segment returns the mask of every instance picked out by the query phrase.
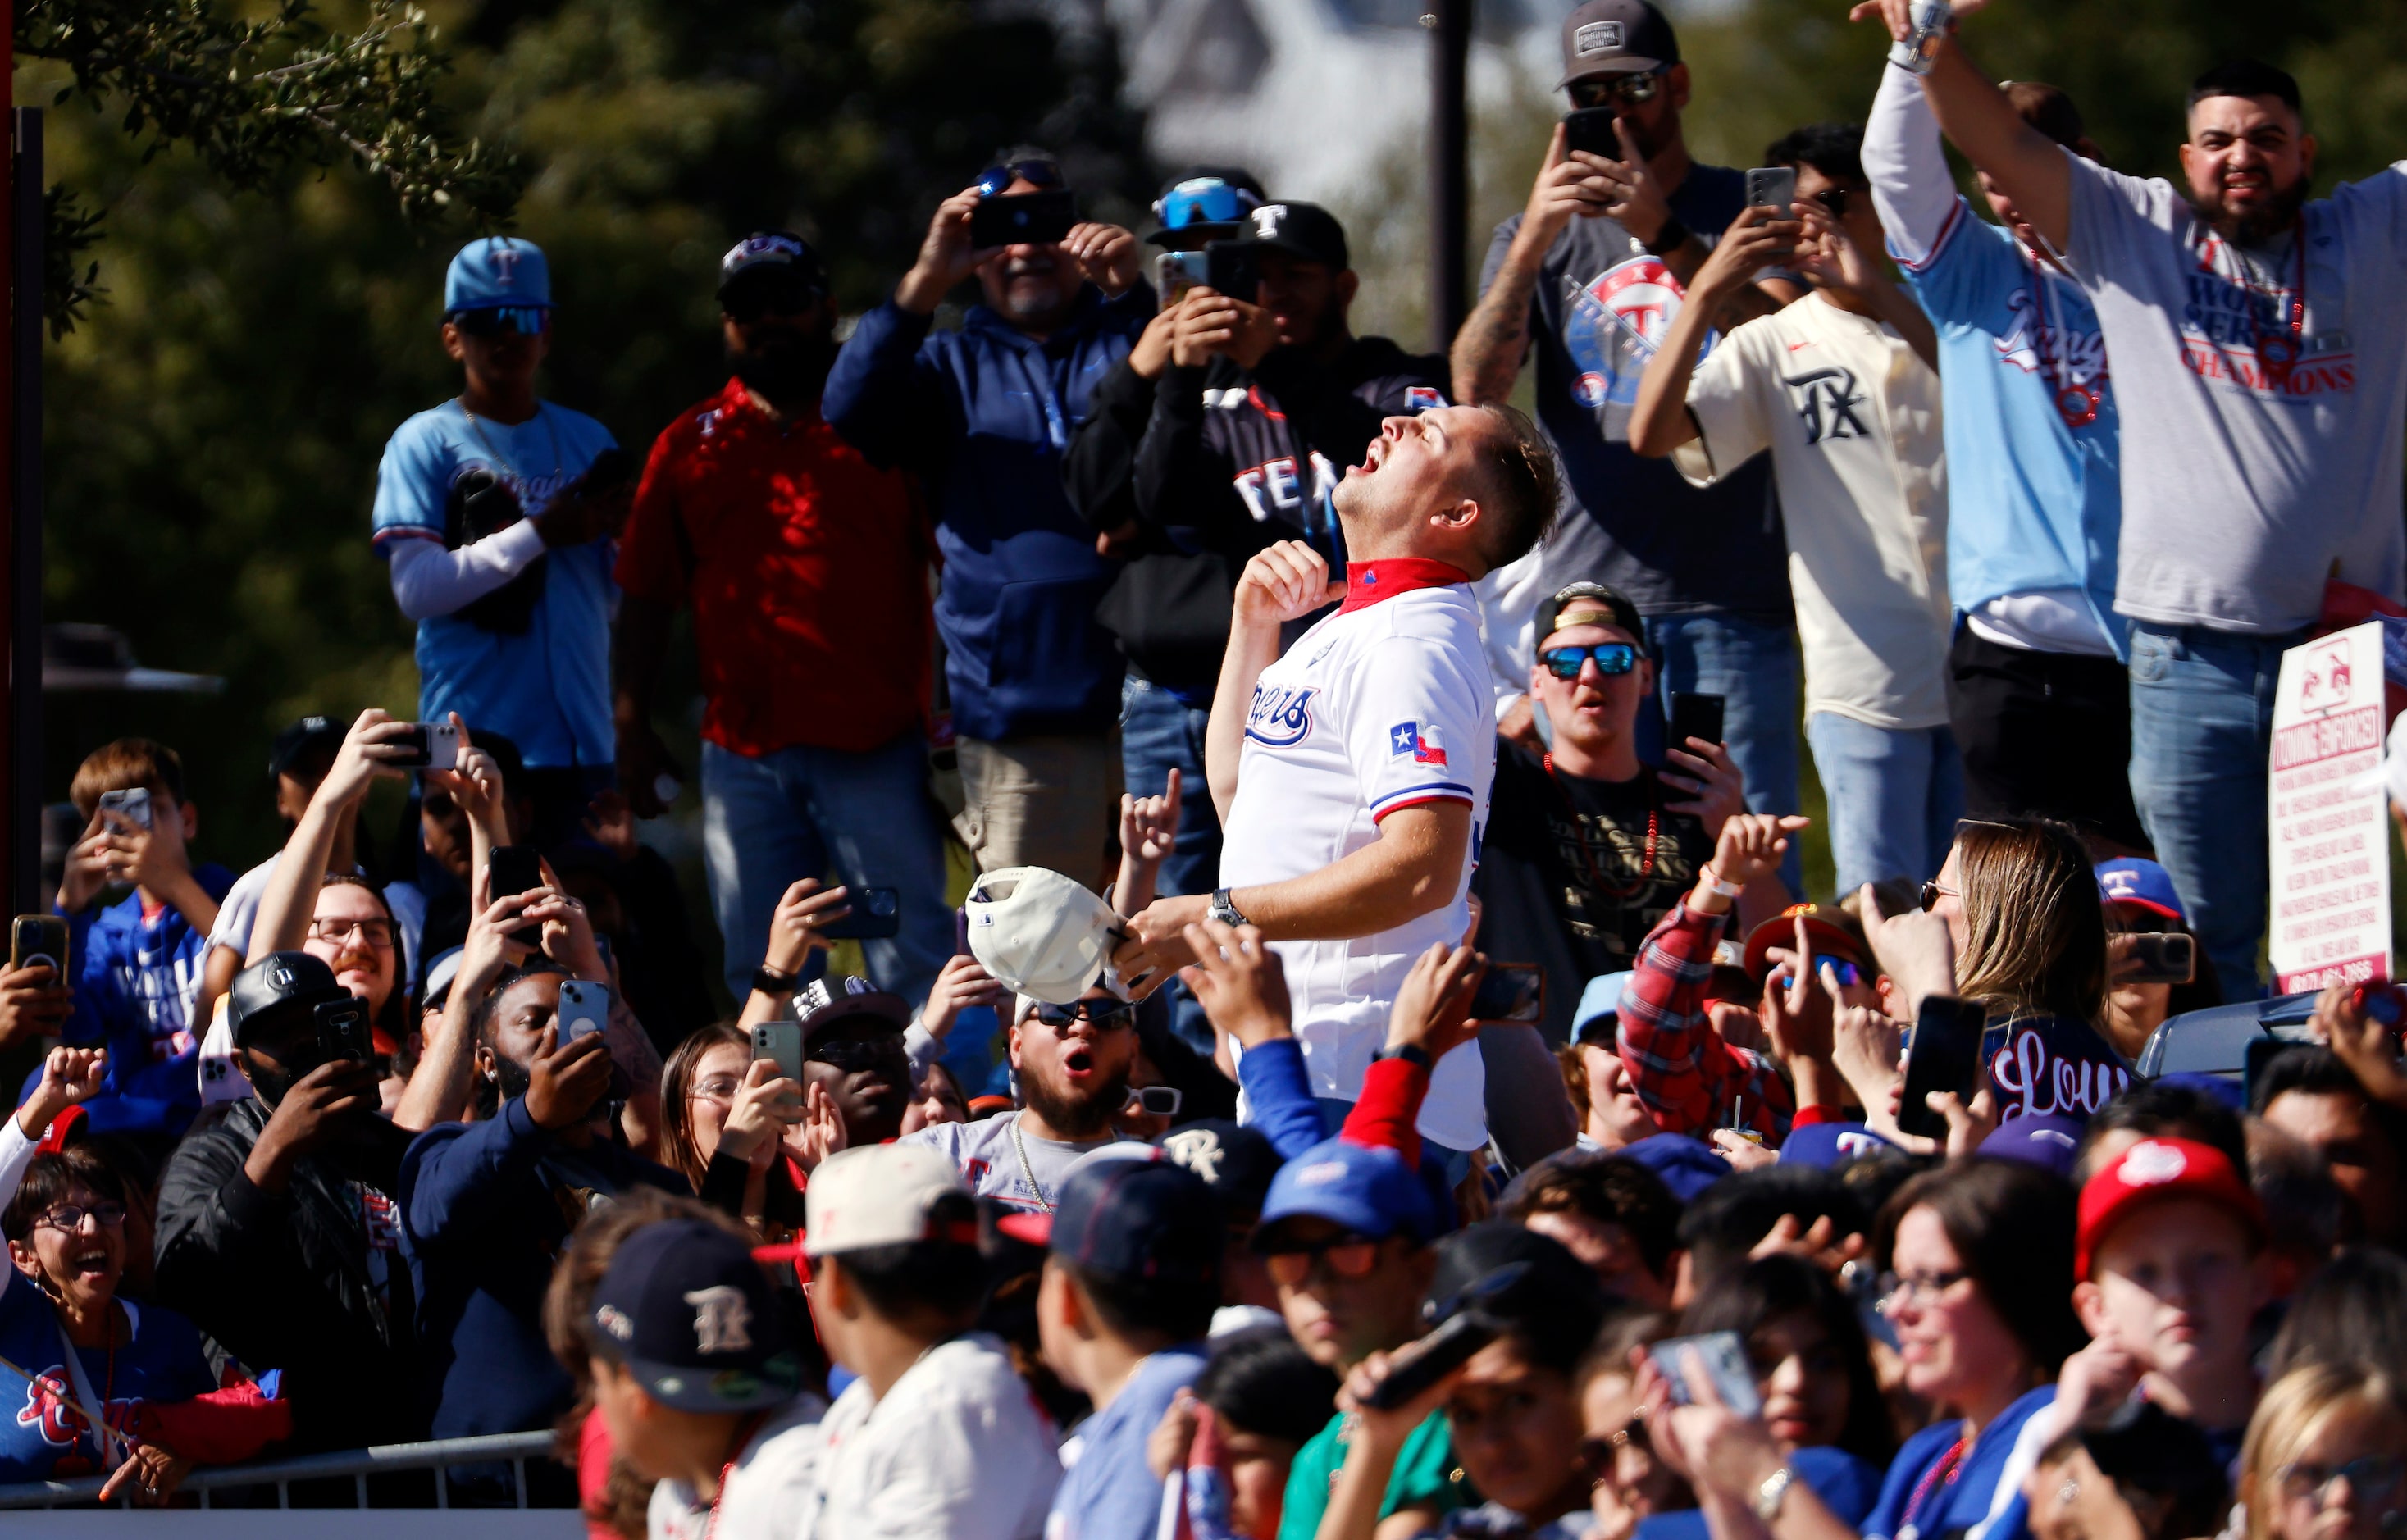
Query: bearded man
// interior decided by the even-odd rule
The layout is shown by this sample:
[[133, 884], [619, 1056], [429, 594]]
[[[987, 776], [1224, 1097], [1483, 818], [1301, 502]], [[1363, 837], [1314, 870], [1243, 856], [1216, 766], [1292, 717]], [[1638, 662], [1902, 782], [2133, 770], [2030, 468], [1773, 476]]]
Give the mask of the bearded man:
[[[705, 705], [701, 754], [706, 871], [732, 995], [749, 993], [779, 897], [805, 877], [897, 889], [901, 926], [892, 937], [863, 942], [870, 974], [914, 1000], [923, 998], [951, 949], [939, 817], [924, 788], [931, 648], [927, 534], [904, 475], [874, 466], [820, 418], [819, 394], [835, 355], [835, 308], [819, 256], [796, 235], [764, 231], [746, 237], [722, 258], [718, 293], [732, 378], [717, 395], [680, 417], [655, 441], [623, 538], [616, 577], [624, 594], [615, 649], [620, 788], [640, 817], [659, 816], [682, 776], [654, 729], [652, 707], [675, 610], [691, 603]], [[776, 978], [772, 993], [790, 994], [794, 981]]]
[[[2028, 122], [1952, 37], [1898, 50], [1928, 68], [1923, 89], [1941, 127], [2093, 297], [2114, 377], [2121, 433], [2122, 523], [2115, 610], [2130, 621], [2131, 788], [2145, 830], [2227, 987], [2253, 987], [2267, 904], [2267, 749], [2282, 651], [2306, 638], [2329, 600], [2401, 599], [2407, 533], [2401, 511], [2401, 421], [2407, 410], [2406, 169], [2399, 164], [2309, 202], [2316, 143], [2303, 124], [2297, 81], [2279, 69], [2248, 60], [2211, 68], [2192, 84], [2180, 158], [2186, 185], [2124, 175], [2067, 151]], [[1915, 35], [1907, 0], [1867, 0], [1855, 14], [1884, 19], [1901, 43]], [[1958, 0], [1956, 18], [1979, 8], [1979, 0]]]

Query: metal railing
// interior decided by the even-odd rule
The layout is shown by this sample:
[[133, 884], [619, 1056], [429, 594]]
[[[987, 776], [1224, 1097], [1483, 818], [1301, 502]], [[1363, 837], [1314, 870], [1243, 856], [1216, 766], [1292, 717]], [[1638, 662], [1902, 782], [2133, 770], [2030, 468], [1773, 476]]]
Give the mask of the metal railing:
[[[279, 1509], [291, 1507], [291, 1483], [352, 1477], [356, 1507], [368, 1507], [368, 1477], [420, 1470], [435, 1471], [433, 1508], [449, 1508], [449, 1482], [438, 1474], [447, 1466], [509, 1462], [513, 1471], [517, 1508], [526, 1508], [526, 1464], [531, 1458], [548, 1458], [555, 1448], [554, 1435], [548, 1432], [527, 1432], [376, 1447], [241, 1465], [196, 1468], [184, 1478], [178, 1492], [198, 1492], [201, 1508], [211, 1507], [211, 1494], [218, 1490], [275, 1486]], [[93, 1476], [67, 1481], [50, 1481], [0, 1485], [0, 1510], [58, 1507], [93, 1504], [107, 1477]]]

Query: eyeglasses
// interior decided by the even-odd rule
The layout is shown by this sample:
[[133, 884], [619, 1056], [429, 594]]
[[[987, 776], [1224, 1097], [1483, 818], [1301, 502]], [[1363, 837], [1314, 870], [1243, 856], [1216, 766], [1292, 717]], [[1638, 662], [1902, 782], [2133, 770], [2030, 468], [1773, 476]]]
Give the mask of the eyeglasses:
[[1178, 1088], [1166, 1086], [1131, 1087], [1125, 1111], [1161, 1117], [1175, 1117], [1183, 1103], [1183, 1094]]
[[1567, 680], [1577, 678], [1587, 662], [1593, 659], [1601, 674], [1611, 677], [1628, 674], [1634, 668], [1638, 654], [1634, 644], [1615, 642], [1580, 646], [1568, 646], [1544, 650], [1539, 655], [1539, 660], [1555, 677]]
[[2319, 1507], [2329, 1503], [2330, 1488], [2335, 1482], [2346, 1480], [2354, 1495], [2380, 1503], [2394, 1495], [2407, 1473], [2407, 1460], [2397, 1456], [2368, 1456], [2338, 1464], [2300, 1462], [2285, 1464], [2277, 1471], [2283, 1495], [2288, 1502], [2313, 1502]]
[[1577, 1461], [1593, 1483], [1608, 1480], [1614, 1476], [1620, 1452], [1625, 1448], [1631, 1448], [1652, 1457], [1651, 1444], [1642, 1416], [1634, 1414], [1623, 1427], [1605, 1436], [1582, 1439], [1577, 1449]]
[[1844, 219], [1847, 212], [1850, 189], [1844, 187], [1827, 188], [1814, 196], [1814, 200], [1835, 219]]
[[394, 929], [392, 920], [377, 918], [344, 919], [336, 917], [312, 918], [309, 929], [309, 938], [333, 943], [342, 943], [356, 934], [369, 946], [379, 948], [389, 948], [394, 945]]
[[1919, 891], [1920, 907], [1923, 912], [1932, 911], [1940, 896], [1961, 897], [1960, 891], [1944, 887], [1934, 880], [1927, 880], [1921, 884]]
[[847, 1073], [900, 1066], [906, 1080], [908, 1077], [908, 1053], [901, 1038], [897, 1036], [863, 1041], [841, 1041], [813, 1044], [806, 1048], [806, 1061], [822, 1062]]
[[1916, 1304], [1936, 1305], [1944, 1294], [1971, 1276], [1967, 1271], [1956, 1271], [1910, 1276], [1890, 1272], [1883, 1275], [1876, 1287], [1876, 1308], [1886, 1315]]
[[450, 317], [451, 322], [463, 335], [488, 339], [509, 332], [526, 335], [541, 335], [548, 329], [549, 310], [542, 307], [512, 306], [457, 311]]
[[1659, 66], [1648, 71], [1626, 73], [1574, 81], [1569, 88], [1570, 97], [1576, 106], [1584, 108], [1614, 105], [1635, 107], [1650, 101], [1659, 90], [1668, 66]]
[[690, 1099], [705, 1100], [720, 1103], [731, 1103], [742, 1085], [741, 1078], [732, 1076], [719, 1076], [695, 1084], [690, 1093]]
[[1360, 1279], [1368, 1276], [1377, 1264], [1378, 1242], [1351, 1234], [1341, 1234], [1317, 1243], [1284, 1247], [1266, 1255], [1266, 1268], [1274, 1281], [1286, 1288], [1299, 1287], [1315, 1272], [1316, 1264], [1325, 1262], [1330, 1272], [1340, 1278]]
[[100, 1227], [113, 1229], [123, 1224], [127, 1212], [123, 1205], [112, 1202], [103, 1202], [89, 1205], [67, 1204], [56, 1205], [41, 1214], [36, 1221], [38, 1226], [68, 1233], [79, 1231], [85, 1219], [90, 1217]]
[[1134, 1002], [1112, 1000], [1087, 1000], [1064, 1006], [1040, 1003], [1033, 1007], [1033, 1019], [1057, 1030], [1070, 1027], [1081, 1019], [1101, 1032], [1115, 1031], [1133, 1025]]
[[984, 196], [992, 197], [1003, 193], [1013, 182], [1023, 180], [1039, 189], [1057, 189], [1065, 185], [1059, 164], [1051, 161], [1032, 159], [990, 165], [979, 173], [975, 183]]

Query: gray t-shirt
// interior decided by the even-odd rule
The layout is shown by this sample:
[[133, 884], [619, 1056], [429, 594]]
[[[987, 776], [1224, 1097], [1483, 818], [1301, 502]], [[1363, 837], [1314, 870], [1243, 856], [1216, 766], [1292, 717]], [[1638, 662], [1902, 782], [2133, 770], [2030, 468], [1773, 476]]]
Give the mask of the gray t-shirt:
[[2123, 511], [2115, 609], [2141, 621], [2273, 635], [2309, 626], [2318, 616], [2328, 575], [2400, 600], [2407, 549], [2401, 503], [2401, 425], [2407, 401], [2407, 162], [2305, 205], [2302, 225], [2263, 245], [2238, 249], [2197, 218], [2184, 194], [2167, 181], [2123, 176], [2071, 153], [2070, 261], [2094, 302], [2117, 379]]
[[[928, 1144], [941, 1150], [953, 1162], [975, 1194], [998, 1198], [1023, 1208], [1034, 1209], [1056, 1203], [1070, 1166], [1081, 1157], [1109, 1143], [1111, 1137], [1085, 1143], [1058, 1142], [1023, 1134], [1017, 1142], [1013, 1136], [1019, 1114], [1014, 1111], [970, 1122], [931, 1125], [905, 1136], [900, 1142]], [[1028, 1172], [1033, 1172], [1042, 1194], [1031, 1189], [1021, 1164], [1019, 1147], [1024, 1147]]]

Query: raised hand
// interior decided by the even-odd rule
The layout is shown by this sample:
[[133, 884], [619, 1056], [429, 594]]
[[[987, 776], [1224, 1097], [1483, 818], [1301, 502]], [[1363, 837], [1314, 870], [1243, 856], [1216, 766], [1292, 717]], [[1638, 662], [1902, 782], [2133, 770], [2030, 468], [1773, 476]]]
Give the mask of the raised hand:
[[1417, 959], [1398, 991], [1391, 1011], [1386, 1043], [1389, 1048], [1417, 1046], [1433, 1062], [1476, 1036], [1480, 1023], [1469, 1017], [1474, 995], [1488, 968], [1488, 958], [1467, 946], [1451, 946], [1439, 941]]
[[1232, 613], [1236, 622], [1275, 625], [1301, 618], [1344, 596], [1344, 583], [1331, 581], [1327, 561], [1306, 543], [1297, 540], [1276, 542], [1250, 558], [1235, 587]]
[[933, 215], [914, 264], [898, 285], [894, 298], [901, 308], [919, 314], [932, 314], [948, 292], [973, 273], [981, 258], [991, 253], [973, 250], [970, 232], [971, 213], [983, 195], [979, 188], [972, 186], [941, 202]]
[[610, 1088], [613, 1064], [602, 1033], [588, 1033], [563, 1046], [557, 1042], [557, 1026], [545, 1027], [531, 1070], [531, 1082], [524, 1098], [528, 1115], [540, 1128], [556, 1132], [586, 1120]]
[[0, 1048], [29, 1038], [58, 1034], [73, 1008], [73, 991], [48, 963], [0, 970]]
[[806, 1087], [804, 1115], [799, 1124], [789, 1133], [787, 1146], [806, 1174], [833, 1155], [848, 1147], [848, 1132], [836, 1106], [823, 1085], [815, 1081]]
[[1143, 249], [1130, 231], [1118, 225], [1096, 221], [1084, 221], [1074, 225], [1061, 243], [1063, 255], [1080, 265], [1087, 278], [1109, 296], [1116, 297], [1133, 286], [1143, 277]]
[[1180, 971], [1180, 977], [1196, 997], [1212, 1025], [1247, 1049], [1275, 1038], [1291, 1036], [1290, 1020], [1291, 1005], [1280, 958], [1262, 941], [1260, 931], [1254, 926], [1232, 927], [1207, 918], [1186, 928], [1185, 938], [1196, 961]]
[[43, 1062], [40, 1080], [18, 1112], [19, 1128], [27, 1137], [38, 1139], [59, 1114], [100, 1092], [107, 1072], [107, 1049], [61, 1047], [51, 1049]]
[[1001, 1007], [1010, 1001], [1012, 991], [993, 977], [975, 957], [963, 953], [946, 962], [919, 1017], [919, 1025], [940, 1042], [947, 1036], [961, 1010], [978, 1005]]
[[747, 1162], [754, 1171], [766, 1171], [789, 1131], [805, 1119], [804, 1090], [794, 1079], [781, 1076], [774, 1060], [755, 1060], [749, 1064], [734, 1096], [723, 1124], [719, 1149]]
[[764, 965], [772, 972], [790, 976], [800, 973], [813, 950], [825, 948], [829, 944], [819, 930], [849, 915], [848, 890], [841, 885], [827, 889], [816, 878], [805, 878], [792, 883], [775, 909], [767, 941]]
[[1953, 943], [1943, 916], [1922, 910], [1891, 917], [1884, 915], [1871, 884], [1861, 889], [1860, 912], [1863, 928], [1879, 967], [1898, 985], [1909, 1015], [1918, 1013], [1921, 1000], [1928, 995], [1953, 994], [1956, 985]]
[[1724, 745], [1691, 737], [1683, 744], [1667, 748], [1667, 766], [1660, 776], [1667, 785], [1688, 793], [1688, 801], [1666, 803], [1667, 810], [1692, 815], [1702, 822], [1708, 837], [1717, 840], [1729, 819], [1745, 811], [1743, 773]]

